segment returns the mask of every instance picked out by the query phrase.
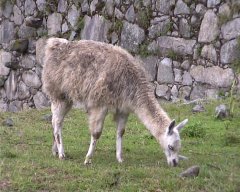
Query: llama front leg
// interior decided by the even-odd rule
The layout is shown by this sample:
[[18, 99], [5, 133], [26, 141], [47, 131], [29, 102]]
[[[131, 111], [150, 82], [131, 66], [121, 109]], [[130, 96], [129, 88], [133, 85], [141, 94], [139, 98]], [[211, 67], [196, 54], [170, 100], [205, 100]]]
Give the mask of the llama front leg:
[[53, 135], [53, 142], [52, 151], [53, 155], [57, 155], [58, 154], [60, 159], [64, 159], [65, 157], [63, 144], [62, 135], [62, 127], [64, 118], [68, 111], [71, 109], [72, 103], [67, 101], [59, 101], [55, 102], [52, 102], [51, 107], [52, 113], [52, 117]]
[[123, 162], [122, 153], [122, 138], [125, 131], [125, 127], [128, 117], [128, 113], [124, 113], [117, 110], [117, 112], [115, 116], [115, 120], [117, 124], [117, 134], [116, 138], [117, 136], [116, 143], [116, 157], [119, 163], [122, 163]]
[[91, 135], [91, 139], [89, 149], [85, 159], [84, 164], [91, 164], [91, 160], [93, 156], [95, 150], [97, 139], [92, 136]]
[[107, 108], [105, 107], [100, 107], [98, 108], [93, 108], [89, 109], [89, 125], [91, 136], [91, 140], [88, 152], [85, 159], [84, 164], [91, 164], [91, 160], [93, 156], [96, 146], [97, 141], [100, 137], [102, 132], [103, 124], [105, 118], [107, 113]]

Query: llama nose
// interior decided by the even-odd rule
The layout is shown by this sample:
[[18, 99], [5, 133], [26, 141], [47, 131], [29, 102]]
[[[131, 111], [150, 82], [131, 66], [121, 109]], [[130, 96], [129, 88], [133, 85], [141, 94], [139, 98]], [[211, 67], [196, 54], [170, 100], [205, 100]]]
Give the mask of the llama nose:
[[173, 166], [176, 167], [177, 165], [177, 163], [176, 159], [173, 159]]

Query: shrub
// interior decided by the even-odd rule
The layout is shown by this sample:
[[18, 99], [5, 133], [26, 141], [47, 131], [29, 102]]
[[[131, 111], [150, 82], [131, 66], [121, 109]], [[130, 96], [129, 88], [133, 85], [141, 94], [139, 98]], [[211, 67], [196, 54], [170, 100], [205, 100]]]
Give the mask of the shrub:
[[190, 137], [194, 137], [201, 138], [205, 137], [206, 133], [205, 127], [204, 126], [202, 122], [200, 121], [196, 121], [198, 122], [194, 122], [194, 123], [187, 126], [185, 126], [187, 127], [183, 129], [182, 134], [185, 136]]

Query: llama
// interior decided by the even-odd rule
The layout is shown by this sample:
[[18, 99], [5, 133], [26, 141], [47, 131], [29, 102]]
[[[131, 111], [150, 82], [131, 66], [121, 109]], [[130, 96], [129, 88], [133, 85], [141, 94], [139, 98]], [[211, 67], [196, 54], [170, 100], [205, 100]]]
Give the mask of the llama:
[[126, 51], [120, 47], [105, 43], [88, 40], [70, 41], [59, 38], [50, 38], [47, 42], [42, 76], [43, 86], [43, 91], [49, 96], [51, 103], [53, 134], [53, 144], [52, 151], [54, 155], [58, 155], [61, 160], [65, 158], [62, 136], [62, 129], [64, 117], [71, 108], [74, 101], [82, 102], [86, 106], [89, 119], [89, 128], [91, 135], [90, 145], [84, 163], [89, 165], [93, 156], [97, 141], [100, 137], [102, 132], [103, 124], [106, 114], [111, 110], [114, 114], [114, 118], [116, 122], [117, 132], [116, 137], [116, 155], [117, 161], [121, 163], [123, 161], [122, 152], [122, 139], [129, 113], [134, 112], [160, 144], [166, 156], [169, 166], [176, 166], [179, 161], [179, 157], [178, 153], [181, 147], [179, 131], [184, 127], [188, 120], [186, 119], [175, 127], [175, 120], [171, 121], [169, 117], [159, 104], [146, 77], [147, 76], [139, 61]]

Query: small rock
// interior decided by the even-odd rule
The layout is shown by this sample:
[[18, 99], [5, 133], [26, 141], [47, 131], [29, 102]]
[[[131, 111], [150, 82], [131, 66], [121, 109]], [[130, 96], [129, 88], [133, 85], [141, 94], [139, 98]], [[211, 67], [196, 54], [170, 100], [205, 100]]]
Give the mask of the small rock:
[[198, 166], [193, 166], [187, 169], [181, 173], [180, 172], [180, 177], [197, 177], [199, 174], [200, 167]]
[[52, 114], [47, 114], [43, 116], [42, 117], [43, 122], [44, 121], [51, 122], [52, 120]]
[[225, 118], [229, 116], [229, 111], [226, 105], [224, 104], [220, 104], [222, 105], [217, 106], [215, 110], [215, 115], [216, 113], [215, 117], [219, 119], [221, 119]]
[[194, 106], [192, 110], [193, 113], [196, 113], [205, 111], [204, 107], [202, 105], [198, 104]]
[[13, 125], [14, 124], [12, 119], [11, 118], [7, 118], [7, 119], [3, 121], [2, 125], [5, 126], [12, 127]]

